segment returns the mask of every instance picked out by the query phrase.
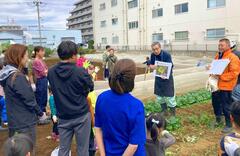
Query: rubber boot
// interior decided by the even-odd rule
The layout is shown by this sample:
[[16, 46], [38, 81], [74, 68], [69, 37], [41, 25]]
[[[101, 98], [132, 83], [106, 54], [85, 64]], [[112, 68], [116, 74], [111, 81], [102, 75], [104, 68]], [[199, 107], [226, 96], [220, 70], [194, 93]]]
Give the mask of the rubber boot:
[[166, 103], [162, 103], [164, 104], [161, 104], [161, 114], [160, 112], [161, 115], [166, 117], [168, 115], [167, 111], [167, 107], [168, 108]]
[[176, 117], [176, 107], [170, 107], [170, 114], [172, 117]]

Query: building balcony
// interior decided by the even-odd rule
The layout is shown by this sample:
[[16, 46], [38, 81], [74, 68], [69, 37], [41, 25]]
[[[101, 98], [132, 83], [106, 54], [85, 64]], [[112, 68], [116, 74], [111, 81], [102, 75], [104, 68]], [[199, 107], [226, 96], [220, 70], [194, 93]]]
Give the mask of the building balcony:
[[88, 24], [84, 25], [80, 25], [80, 29], [82, 29], [93, 28], [93, 24]]
[[71, 11], [69, 12], [72, 13], [76, 12], [85, 8], [87, 8], [91, 6], [92, 6], [92, 2], [91, 1], [87, 3], [86, 3], [81, 6], [79, 6], [75, 8]]
[[77, 25], [75, 24], [80, 24], [90, 21], [92, 21], [92, 17], [88, 17], [90, 18], [86, 18], [72, 22], [68, 22], [67, 25], [68, 26]]
[[74, 5], [78, 5], [78, 4], [83, 2], [88, 0], [78, 0], [78, 1], [74, 3]]
[[89, 14], [92, 14], [92, 9], [91, 9], [87, 11], [85, 11], [76, 15], [71, 16], [68, 18], [67, 19], [68, 21], [72, 19], [78, 18]]
[[82, 32], [82, 36], [84, 36], [93, 35], [93, 31], [85, 31], [87, 32]]

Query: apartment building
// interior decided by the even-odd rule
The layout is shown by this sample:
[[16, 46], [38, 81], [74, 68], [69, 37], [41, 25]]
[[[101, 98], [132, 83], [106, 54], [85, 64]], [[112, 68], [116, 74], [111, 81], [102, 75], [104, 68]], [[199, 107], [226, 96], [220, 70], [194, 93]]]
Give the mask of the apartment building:
[[128, 47], [143, 49], [150, 46], [153, 41], [158, 41], [164, 44], [179, 45], [195, 45], [216, 44], [220, 38], [226, 37], [232, 40], [240, 42], [240, 13], [239, 8], [240, 4], [240, 0], [100, 0], [94, 0], [94, 14], [93, 18], [94, 24], [94, 39], [97, 47], [103, 47], [108, 44], [121, 47], [129, 46]]
[[68, 21], [67, 25], [68, 29], [73, 30], [81, 30], [82, 34], [82, 38], [85, 43], [93, 39], [93, 27], [92, 10], [92, 1], [90, 0], [80, 0], [75, 3], [75, 7], [71, 12], [70, 11], [71, 15], [67, 20]]

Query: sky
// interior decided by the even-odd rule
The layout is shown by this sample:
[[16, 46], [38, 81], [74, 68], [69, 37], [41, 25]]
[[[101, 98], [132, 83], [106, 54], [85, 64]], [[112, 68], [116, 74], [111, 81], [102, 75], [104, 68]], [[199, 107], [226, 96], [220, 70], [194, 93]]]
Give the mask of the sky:
[[[0, 25], [1, 25], [14, 22], [15, 24], [20, 25], [31, 30], [32, 29], [36, 29], [33, 27], [36, 27], [38, 23], [37, 18], [37, 9], [35, 5], [32, 2], [36, 0], [0, 0]], [[41, 24], [44, 30], [45, 29], [66, 29], [66, 23], [67, 23], [66, 19], [70, 16], [69, 12], [74, 8], [74, 3], [78, 0], [39, 0], [43, 3], [40, 6], [40, 10]]]

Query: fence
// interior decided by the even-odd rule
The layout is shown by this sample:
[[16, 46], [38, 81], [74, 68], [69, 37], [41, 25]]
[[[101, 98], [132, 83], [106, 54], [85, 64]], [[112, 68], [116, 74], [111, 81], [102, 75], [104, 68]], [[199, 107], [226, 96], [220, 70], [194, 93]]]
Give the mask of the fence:
[[[207, 56], [214, 56], [215, 54], [218, 50], [218, 45], [216, 44], [184, 44], [180, 45], [174, 44], [165, 44], [161, 47], [166, 50], [173, 54], [180, 55], [200, 56], [206, 55]], [[137, 46], [113, 46], [111, 47], [120, 52], [135, 52], [139, 53], [150, 52], [151, 50], [151, 45], [139, 46], [135, 45]], [[98, 51], [105, 50], [105, 47], [103, 46], [97, 48]], [[240, 49], [240, 46], [236, 46], [239, 47]]]

